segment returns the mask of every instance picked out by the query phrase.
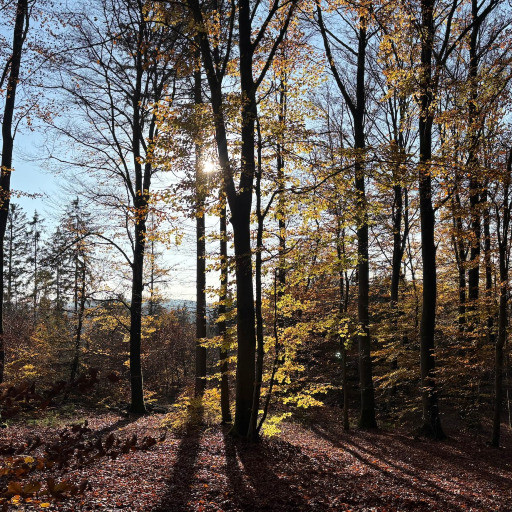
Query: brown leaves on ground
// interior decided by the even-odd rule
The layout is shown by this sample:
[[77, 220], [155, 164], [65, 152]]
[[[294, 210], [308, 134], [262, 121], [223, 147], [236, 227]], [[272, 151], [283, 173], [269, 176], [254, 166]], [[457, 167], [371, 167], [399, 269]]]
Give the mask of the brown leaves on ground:
[[[15, 458], [27, 457], [29, 467], [48, 454], [48, 447], [76, 441], [74, 450], [65, 462], [21, 474], [18, 481], [9, 483], [2, 475], [1, 485], [12, 492], [8, 510], [115, 511], [191, 512], [222, 511], [376, 511], [510, 511], [512, 500], [512, 441], [507, 436], [508, 447], [496, 451], [481, 441], [462, 434], [442, 443], [416, 440], [402, 433], [353, 431], [345, 434], [333, 420], [309, 427], [287, 425], [280, 436], [252, 445], [231, 438], [224, 427], [200, 428], [192, 425], [180, 436], [168, 435], [166, 440], [160, 427], [162, 416], [157, 415], [130, 420], [113, 415], [92, 417], [87, 425], [76, 425], [65, 430], [10, 427], [1, 432], [0, 445], [5, 450], [33, 447], [30, 454], [2, 454], [3, 467]], [[33, 478], [36, 474], [44, 479], [44, 485]]]

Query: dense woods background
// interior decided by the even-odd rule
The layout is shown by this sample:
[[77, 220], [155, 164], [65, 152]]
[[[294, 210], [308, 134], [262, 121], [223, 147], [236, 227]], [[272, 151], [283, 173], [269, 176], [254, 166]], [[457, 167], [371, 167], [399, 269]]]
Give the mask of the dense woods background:
[[[304, 418], [305, 410], [333, 409], [343, 429], [408, 426], [420, 436], [440, 440], [455, 429], [482, 431], [499, 448], [501, 430], [511, 426], [509, 347], [512, 147], [511, 143], [512, 7], [508, 0], [335, 1], [331, 0], [201, 0], [144, 2], [136, 0], [95, 0], [65, 4], [50, 0], [1, 1], [0, 80], [2, 143], [0, 225], [0, 372], [3, 421], [68, 403], [125, 408], [137, 414], [169, 406], [169, 423], [178, 422], [184, 407], [203, 407], [217, 422], [232, 423], [231, 433], [250, 440], [277, 433], [283, 420]], [[24, 186], [16, 181], [17, 132], [32, 133], [39, 158], [59, 177], [64, 189], [47, 219], [18, 205]], [[180, 306], [179, 292], [172, 284], [172, 253], [192, 225], [196, 234], [197, 298]]]

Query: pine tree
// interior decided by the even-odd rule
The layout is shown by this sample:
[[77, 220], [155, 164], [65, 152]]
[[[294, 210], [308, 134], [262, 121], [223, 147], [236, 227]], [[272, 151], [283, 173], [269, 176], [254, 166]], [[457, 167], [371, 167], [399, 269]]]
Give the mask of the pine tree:
[[41, 235], [43, 228], [43, 223], [37, 211], [35, 211], [32, 219], [28, 222], [27, 243], [27, 255], [28, 253], [27, 264], [28, 275], [27, 288], [30, 290], [28, 294], [32, 301], [34, 323], [37, 319], [37, 311], [40, 291], [41, 269]]
[[26, 214], [20, 206], [11, 202], [7, 222], [7, 226], [4, 243], [4, 274], [5, 296], [5, 306], [9, 309], [15, 307], [23, 296], [24, 290], [24, 282], [26, 278], [27, 268], [26, 262], [28, 249], [27, 242], [27, 234], [28, 224]]

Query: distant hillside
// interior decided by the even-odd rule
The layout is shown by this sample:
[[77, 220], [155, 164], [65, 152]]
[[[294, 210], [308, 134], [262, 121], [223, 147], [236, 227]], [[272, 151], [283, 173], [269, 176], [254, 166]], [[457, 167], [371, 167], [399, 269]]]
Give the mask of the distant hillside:
[[164, 302], [163, 306], [168, 309], [173, 310], [185, 308], [186, 310], [195, 312], [196, 308], [196, 301], [183, 299], [171, 299]]

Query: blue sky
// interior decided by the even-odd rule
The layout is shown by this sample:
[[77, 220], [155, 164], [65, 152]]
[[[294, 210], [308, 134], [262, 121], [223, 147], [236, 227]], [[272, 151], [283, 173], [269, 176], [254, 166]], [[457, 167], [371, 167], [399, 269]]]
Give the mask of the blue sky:
[[[22, 206], [29, 218], [36, 209], [43, 219], [48, 231], [60, 216], [59, 204], [65, 206], [72, 198], [65, 193], [66, 176], [62, 174], [57, 175], [48, 169], [47, 156], [43, 147], [44, 137], [38, 132], [20, 133], [16, 134], [14, 157], [13, 161], [15, 170], [11, 178], [11, 186], [13, 190], [26, 194], [34, 195], [35, 197], [26, 196], [14, 197], [12, 201]], [[191, 220], [183, 221], [184, 235], [183, 243], [178, 247], [173, 247], [165, 253], [164, 259], [172, 270], [170, 283], [166, 294], [169, 299], [185, 300], [195, 300], [195, 222]], [[216, 284], [217, 276], [213, 272], [209, 277], [207, 285], [211, 286]], [[209, 219], [208, 223], [209, 229], [217, 229], [217, 219]]]
[[14, 170], [11, 177], [11, 186], [12, 190], [26, 194], [33, 194], [37, 197], [13, 197], [12, 201], [20, 204], [29, 216], [36, 210], [45, 217], [51, 213], [51, 203], [54, 198], [61, 193], [56, 176], [45, 169], [46, 163], [44, 155], [42, 155], [41, 140], [37, 133], [32, 133], [17, 133], [15, 140], [15, 148], [13, 160]]

